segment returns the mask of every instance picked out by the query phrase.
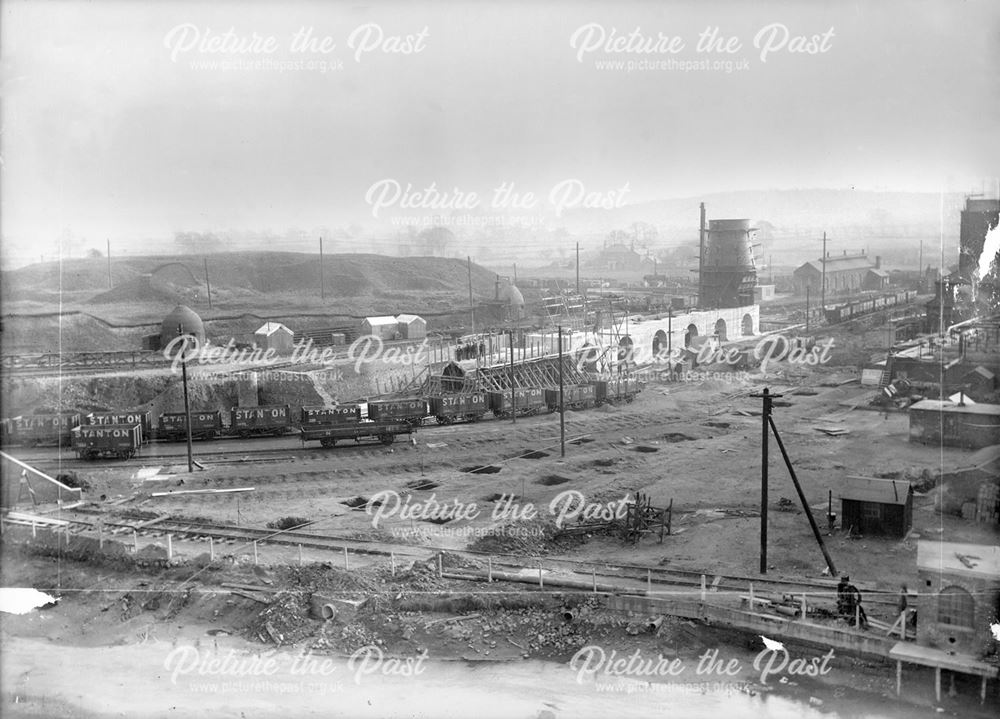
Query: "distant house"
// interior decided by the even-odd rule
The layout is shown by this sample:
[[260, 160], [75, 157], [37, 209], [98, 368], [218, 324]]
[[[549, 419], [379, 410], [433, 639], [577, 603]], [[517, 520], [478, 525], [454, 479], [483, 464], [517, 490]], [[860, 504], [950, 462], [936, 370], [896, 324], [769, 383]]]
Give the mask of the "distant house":
[[863, 284], [863, 288], [867, 290], [882, 290], [889, 286], [890, 277], [888, 272], [877, 267], [868, 270], [864, 277]]
[[372, 335], [378, 337], [383, 340], [391, 340], [398, 339], [399, 332], [397, 319], [393, 316], [375, 316], [364, 318], [361, 323], [360, 332], [361, 336]]
[[401, 314], [396, 316], [397, 326], [397, 330], [401, 339], [422, 339], [426, 337], [427, 322], [423, 318], [416, 315], [408, 314]]
[[847, 477], [841, 492], [841, 527], [865, 535], [876, 535], [902, 538], [907, 534], [912, 526], [912, 488], [909, 482], [900, 480], [860, 477]]
[[294, 345], [293, 341], [294, 335], [293, 331], [283, 324], [275, 322], [267, 322], [254, 332], [254, 341], [258, 347], [267, 350], [273, 350], [278, 354], [287, 354], [292, 352]]
[[652, 260], [644, 257], [629, 247], [619, 242], [605, 247], [594, 261], [588, 264], [594, 269], [613, 271], [641, 271], [653, 269], [654, 265]]

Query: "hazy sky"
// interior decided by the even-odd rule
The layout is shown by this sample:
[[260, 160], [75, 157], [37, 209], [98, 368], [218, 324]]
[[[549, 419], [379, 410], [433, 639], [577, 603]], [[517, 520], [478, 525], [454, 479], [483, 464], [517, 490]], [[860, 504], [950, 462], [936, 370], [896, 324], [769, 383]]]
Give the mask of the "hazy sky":
[[[39, 251], [63, 234], [122, 244], [177, 231], [375, 223], [365, 194], [378, 180], [478, 193], [487, 206], [501, 182], [538, 194], [544, 207], [555, 184], [569, 178], [602, 197], [628, 183], [627, 203], [737, 189], [814, 187], [916, 190], [967, 190], [1000, 173], [1000, 3], [990, 0], [963, 2], [583, 2], [325, 3], [2, 2], [2, 231], [5, 255]], [[734, 53], [697, 52], [699, 33], [714, 26], [742, 44]], [[292, 36], [309, 28], [317, 44], [293, 53]], [[319, 44], [327, 36], [336, 47], [324, 53]], [[708, 63], [687, 70], [666, 63]], [[782, 46], [761, 57], [766, 42]], [[397, 203], [381, 213], [405, 212]]]

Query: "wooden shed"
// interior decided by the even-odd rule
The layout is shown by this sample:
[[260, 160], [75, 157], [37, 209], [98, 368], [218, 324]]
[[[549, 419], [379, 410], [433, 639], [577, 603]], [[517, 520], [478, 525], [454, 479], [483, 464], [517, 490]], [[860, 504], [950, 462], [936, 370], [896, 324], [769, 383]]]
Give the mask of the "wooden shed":
[[397, 322], [399, 335], [401, 339], [422, 339], [426, 337], [426, 332], [427, 324], [426, 320], [419, 316], [411, 314], [400, 314], [395, 317]]
[[902, 538], [908, 533], [912, 525], [912, 488], [909, 482], [900, 480], [862, 477], [847, 477], [841, 492], [841, 527], [865, 535], [875, 535]]
[[293, 351], [294, 335], [292, 330], [283, 324], [269, 321], [254, 332], [254, 341], [257, 346], [266, 350], [272, 349], [279, 354], [289, 354]]
[[378, 337], [383, 340], [393, 340], [398, 338], [398, 323], [395, 317], [391, 316], [374, 316], [364, 318], [361, 323], [360, 331], [360, 335], [364, 336], [371, 335]]
[[909, 409], [909, 438], [911, 442], [978, 449], [995, 444], [1000, 433], [1000, 405], [990, 404], [957, 404], [947, 401], [926, 399], [912, 405]]

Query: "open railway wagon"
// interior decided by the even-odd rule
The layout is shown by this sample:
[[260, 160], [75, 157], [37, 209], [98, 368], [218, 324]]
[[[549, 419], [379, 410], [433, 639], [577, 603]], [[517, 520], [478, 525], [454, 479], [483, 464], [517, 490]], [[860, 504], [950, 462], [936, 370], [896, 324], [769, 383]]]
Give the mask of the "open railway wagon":
[[499, 418], [509, 418], [516, 412], [516, 416], [528, 416], [550, 411], [546, 402], [543, 388], [531, 387], [533, 388], [514, 388], [513, 404], [510, 390], [488, 392], [488, 399], [489, 406], [494, 415]]
[[304, 444], [309, 441], [319, 441], [323, 447], [333, 447], [340, 441], [353, 440], [357, 444], [364, 440], [373, 440], [378, 441], [385, 445], [391, 445], [398, 434], [412, 434], [413, 427], [408, 421], [376, 421], [359, 419], [354, 422], [340, 422], [335, 424], [303, 426], [300, 433], [301, 442]]
[[[191, 411], [191, 431], [192, 439], [201, 439], [208, 440], [213, 439], [222, 433], [221, 415], [219, 411], [206, 412], [202, 411]], [[187, 428], [185, 412], [165, 413], [160, 415], [157, 433], [157, 438], [169, 441], [186, 441], [187, 435]]]
[[461, 420], [472, 422], [478, 421], [489, 409], [487, 394], [483, 392], [470, 392], [472, 393], [446, 394], [429, 397], [428, 402], [430, 412], [437, 420], [439, 424], [449, 424]]
[[274, 405], [272, 406], [244, 407], [232, 407], [230, 414], [230, 424], [229, 433], [243, 438], [269, 435], [278, 436], [289, 433], [292, 428], [291, 408], [287, 405]]
[[638, 394], [641, 388], [639, 380], [628, 378], [605, 379], [592, 381], [595, 391], [595, 404], [599, 406], [606, 403], [608, 404], [631, 403]]
[[142, 446], [142, 427], [139, 423], [130, 425], [92, 424], [80, 425], [72, 431], [72, 446], [78, 458], [86, 460], [93, 460], [103, 457], [126, 460], [132, 458]]
[[133, 426], [137, 424], [141, 427], [140, 441], [144, 443], [149, 442], [152, 436], [152, 412], [145, 410], [125, 410], [123, 411], [112, 411], [92, 412], [84, 416], [84, 425], [124, 425]]
[[[594, 384], [563, 385], [563, 403], [566, 409], [577, 410], [591, 408], [596, 405], [596, 389]], [[560, 402], [560, 392], [558, 388], [548, 388], [544, 390], [546, 403], [550, 411], [555, 412], [559, 410]]]
[[356, 404], [346, 404], [334, 406], [304, 406], [300, 408], [300, 426], [303, 430], [314, 427], [345, 424], [353, 424], [361, 421], [361, 413], [360, 406]]
[[5, 444], [27, 446], [31, 447], [45, 445], [64, 445], [69, 446], [72, 442], [72, 430], [80, 424], [80, 414], [75, 412], [66, 412], [53, 414], [26, 415], [7, 419], [8, 431], [8, 436]]
[[420, 426], [428, 415], [427, 404], [425, 398], [415, 397], [407, 398], [371, 401], [367, 406], [368, 419], [375, 422], [405, 422], [414, 427]]

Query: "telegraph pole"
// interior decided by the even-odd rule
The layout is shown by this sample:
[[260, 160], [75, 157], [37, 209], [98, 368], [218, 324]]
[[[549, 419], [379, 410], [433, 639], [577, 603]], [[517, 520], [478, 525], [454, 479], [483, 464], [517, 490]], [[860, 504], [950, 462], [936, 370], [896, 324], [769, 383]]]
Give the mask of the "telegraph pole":
[[210, 284], [208, 267], [207, 258], [204, 258], [204, 267], [206, 282], [208, 298], [208, 305], [210, 310], [212, 309], [211, 288]]
[[110, 245], [110, 240], [108, 237], [107, 242], [107, 261], [108, 283], [108, 288], [112, 289], [113, 285], [112, 284], [111, 256]]
[[825, 309], [825, 293], [826, 289], [825, 276], [825, 269], [827, 257], [827, 253], [826, 249], [827, 243], [827, 234], [825, 231], [823, 234], [822, 277], [821, 284], [821, 311]]
[[471, 256], [467, 256], [468, 280], [468, 284], [470, 308], [471, 334], [475, 336], [475, 325], [474, 308], [472, 282], [472, 275]]
[[806, 319], [805, 323], [806, 325], [805, 330], [807, 334], [809, 330], [810, 312], [810, 287], [807, 281], [806, 288]]
[[579, 296], [580, 293], [580, 271], [579, 248], [579, 242], [576, 242], [576, 291]]
[[321, 302], [325, 302], [325, 284], [324, 280], [323, 257], [323, 238], [319, 237], [320, 270]]
[[769, 389], [765, 387], [762, 394], [754, 394], [750, 397], [762, 398], [763, 402], [762, 421], [761, 500], [760, 553], [760, 565], [759, 570], [761, 574], [767, 574], [767, 525], [768, 503], [768, 474], [769, 420], [772, 409], [772, 399], [783, 396], [770, 394]]
[[560, 437], [561, 457], [565, 457], [565, 418], [564, 395], [563, 356], [562, 327], [558, 326], [558, 348], [559, 362], [558, 366], [559, 378], [559, 401], [560, 423]]
[[[187, 444], [187, 453], [188, 469], [189, 473], [193, 473], [192, 431], [186, 367], [187, 338], [180, 347], [181, 357], [183, 390], [184, 398]], [[182, 324], [178, 322], [177, 332], [179, 337], [184, 336]]]
[[516, 424], [516, 405], [515, 382], [514, 346], [514, 341], [513, 328], [509, 332], [510, 356], [510, 372], [512, 424]]

